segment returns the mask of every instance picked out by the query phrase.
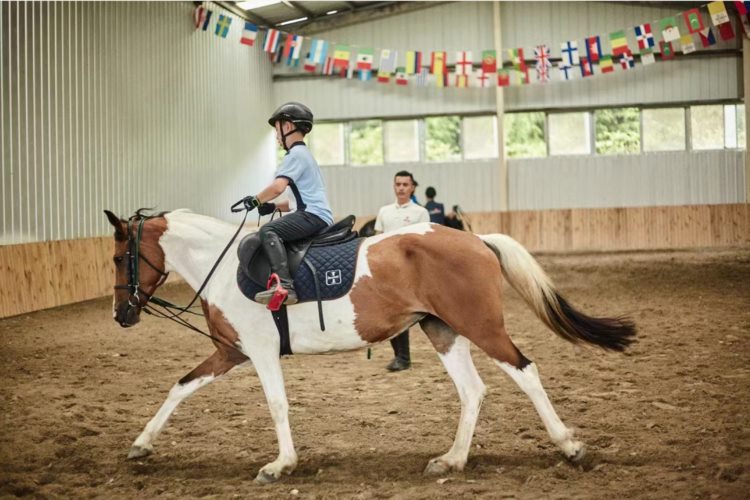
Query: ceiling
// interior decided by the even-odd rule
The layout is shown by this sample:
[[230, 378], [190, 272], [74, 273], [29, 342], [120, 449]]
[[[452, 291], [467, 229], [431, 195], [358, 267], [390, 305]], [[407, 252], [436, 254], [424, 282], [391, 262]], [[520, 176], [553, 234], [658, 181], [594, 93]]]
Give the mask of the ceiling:
[[[262, 27], [275, 27], [287, 30], [294, 28], [295, 32], [306, 33], [328, 29], [353, 20], [369, 14], [395, 13], [394, 9], [400, 12], [404, 7], [399, 8], [398, 4], [412, 4], [415, 2], [374, 1], [303, 1], [281, 0], [267, 5], [262, 5], [263, 1], [259, 7], [251, 7], [247, 10], [240, 7], [241, 2], [216, 2], [221, 6], [225, 7], [255, 23]], [[280, 26], [284, 22], [303, 18], [308, 18], [300, 21]]]

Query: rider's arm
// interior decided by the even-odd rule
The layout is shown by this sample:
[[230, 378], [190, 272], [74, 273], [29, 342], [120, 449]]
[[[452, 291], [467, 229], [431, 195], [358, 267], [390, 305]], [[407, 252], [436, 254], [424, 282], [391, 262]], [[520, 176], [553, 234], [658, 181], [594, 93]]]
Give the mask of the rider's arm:
[[[283, 193], [287, 187], [289, 183], [289, 179], [282, 177], [277, 177], [272, 183], [255, 196], [262, 203], [267, 202], [274, 199]], [[288, 200], [287, 203], [287, 211], [288, 209]], [[278, 207], [281, 204], [277, 204]]]

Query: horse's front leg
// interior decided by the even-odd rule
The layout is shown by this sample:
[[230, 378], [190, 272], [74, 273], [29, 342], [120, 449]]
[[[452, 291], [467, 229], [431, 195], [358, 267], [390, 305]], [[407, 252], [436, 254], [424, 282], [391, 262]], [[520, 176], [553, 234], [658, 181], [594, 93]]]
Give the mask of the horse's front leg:
[[153, 450], [153, 442], [165, 426], [169, 418], [180, 403], [195, 392], [246, 359], [236, 356], [228, 356], [220, 351], [216, 351], [209, 357], [172, 387], [167, 398], [156, 414], [149, 422], [133, 444], [128, 455], [129, 459], [140, 458], [151, 454]]
[[293, 443], [288, 416], [288, 402], [285, 390], [282, 370], [277, 348], [276, 350], [270, 349], [263, 353], [254, 353], [251, 357], [262, 385], [267, 401], [271, 415], [274, 421], [279, 447], [279, 454], [277, 459], [261, 468], [255, 480], [256, 482], [265, 484], [277, 481], [284, 474], [290, 474], [296, 467], [298, 459]]

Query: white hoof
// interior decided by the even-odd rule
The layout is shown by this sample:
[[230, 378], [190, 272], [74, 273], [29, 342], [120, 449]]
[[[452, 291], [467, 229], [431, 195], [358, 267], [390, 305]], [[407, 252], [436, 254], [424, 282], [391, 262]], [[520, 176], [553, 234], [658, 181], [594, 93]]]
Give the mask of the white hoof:
[[151, 445], [143, 446], [133, 445], [130, 450], [127, 457], [129, 459], [135, 459], [145, 457], [153, 453], [153, 448]]
[[280, 476], [266, 471], [262, 468], [258, 473], [254, 481], [259, 484], [270, 484], [276, 482], [280, 479]]
[[455, 471], [459, 471], [463, 470], [463, 466], [456, 464], [451, 464], [447, 461], [440, 457], [430, 460], [425, 469], [424, 472], [425, 475], [443, 475], [450, 472]]
[[578, 441], [573, 441], [568, 449], [563, 450], [567, 460], [573, 463], [579, 463], [585, 458], [586, 454], [586, 448], [584, 444]]

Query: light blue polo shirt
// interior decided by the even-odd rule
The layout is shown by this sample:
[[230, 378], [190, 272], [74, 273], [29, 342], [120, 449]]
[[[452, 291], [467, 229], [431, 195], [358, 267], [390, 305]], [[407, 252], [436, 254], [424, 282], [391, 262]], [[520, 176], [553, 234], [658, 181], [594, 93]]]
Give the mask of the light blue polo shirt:
[[298, 210], [305, 211], [319, 217], [329, 225], [333, 224], [333, 215], [327, 199], [325, 184], [319, 167], [307, 146], [302, 141], [293, 144], [283, 159], [275, 177], [286, 178], [295, 197]]

